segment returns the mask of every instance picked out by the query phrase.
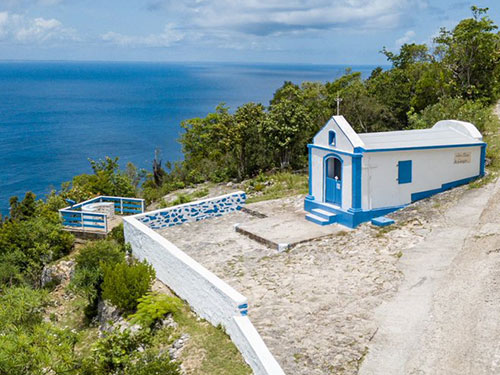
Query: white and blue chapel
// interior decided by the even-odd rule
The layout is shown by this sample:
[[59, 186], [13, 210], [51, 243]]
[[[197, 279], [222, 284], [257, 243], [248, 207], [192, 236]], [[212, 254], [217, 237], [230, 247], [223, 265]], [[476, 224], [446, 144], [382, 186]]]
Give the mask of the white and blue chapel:
[[447, 120], [437, 122], [432, 128], [411, 130], [357, 134], [343, 116], [333, 116], [314, 138], [313, 143], [309, 145], [309, 193], [305, 200], [305, 209], [308, 213], [307, 220], [323, 225], [337, 223], [353, 228], [362, 223], [402, 208], [410, 203], [465, 183], [484, 175], [486, 143], [483, 142], [481, 134], [473, 124], [461, 121]]

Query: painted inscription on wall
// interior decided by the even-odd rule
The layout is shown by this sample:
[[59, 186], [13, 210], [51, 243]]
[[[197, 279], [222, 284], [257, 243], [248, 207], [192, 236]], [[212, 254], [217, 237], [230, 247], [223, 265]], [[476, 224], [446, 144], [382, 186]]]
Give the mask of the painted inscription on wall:
[[466, 164], [471, 163], [471, 153], [470, 151], [468, 152], [457, 152], [455, 153], [454, 164]]

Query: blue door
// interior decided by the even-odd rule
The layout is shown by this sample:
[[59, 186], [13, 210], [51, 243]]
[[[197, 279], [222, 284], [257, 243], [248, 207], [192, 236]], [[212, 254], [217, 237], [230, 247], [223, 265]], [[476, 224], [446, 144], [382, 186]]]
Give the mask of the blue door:
[[326, 160], [326, 166], [325, 164], [326, 172], [325, 201], [336, 205], [341, 206], [342, 188], [342, 164], [339, 158], [332, 157]]

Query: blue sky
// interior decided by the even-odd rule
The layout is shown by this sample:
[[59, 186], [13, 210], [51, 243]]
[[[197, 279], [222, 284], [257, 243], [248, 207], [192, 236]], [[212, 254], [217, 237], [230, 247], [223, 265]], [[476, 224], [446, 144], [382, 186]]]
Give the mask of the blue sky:
[[470, 5], [490, 8], [490, 16], [495, 22], [500, 23], [500, 2], [496, 0], [483, 1], [435, 0], [181, 0], [0, 0], [0, 59], [49, 60], [208, 61], [294, 63], [339, 64], [384, 64], [386, 59], [379, 52], [383, 46], [395, 51], [404, 42], [430, 43], [441, 26], [452, 28], [459, 20], [470, 16]]

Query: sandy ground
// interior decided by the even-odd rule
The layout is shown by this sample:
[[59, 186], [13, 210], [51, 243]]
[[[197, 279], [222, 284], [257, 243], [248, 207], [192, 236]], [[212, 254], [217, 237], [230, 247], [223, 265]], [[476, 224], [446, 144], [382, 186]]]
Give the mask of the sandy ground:
[[[190, 255], [246, 296], [250, 303], [250, 318], [287, 374], [357, 374], [372, 340], [379, 340], [383, 324], [379, 316], [379, 307], [398, 297], [400, 286], [413, 279], [406, 275], [404, 265], [413, 261], [419, 245], [439, 234], [439, 230], [458, 223], [462, 225], [457, 231], [461, 233], [473, 225], [465, 215], [453, 217], [453, 212], [460, 212], [467, 201], [472, 208], [486, 203], [488, 196], [492, 194], [493, 187], [471, 190], [461, 187], [420, 202], [392, 215], [398, 224], [385, 230], [364, 224], [354, 231], [341, 231], [333, 235], [302, 244], [284, 253], [266, 247], [234, 231], [234, 224], [254, 222], [261, 219], [240, 212], [213, 219], [166, 229], [162, 234]], [[266, 213], [296, 211], [303, 201], [303, 196], [253, 204], [248, 207]], [[445, 267], [448, 260], [444, 259], [435, 268]], [[427, 285], [418, 279], [411, 284]], [[450, 237], [442, 237], [443, 245], [449, 241]], [[376, 370], [376, 375], [389, 373]], [[420, 259], [425, 263], [425, 256]]]

